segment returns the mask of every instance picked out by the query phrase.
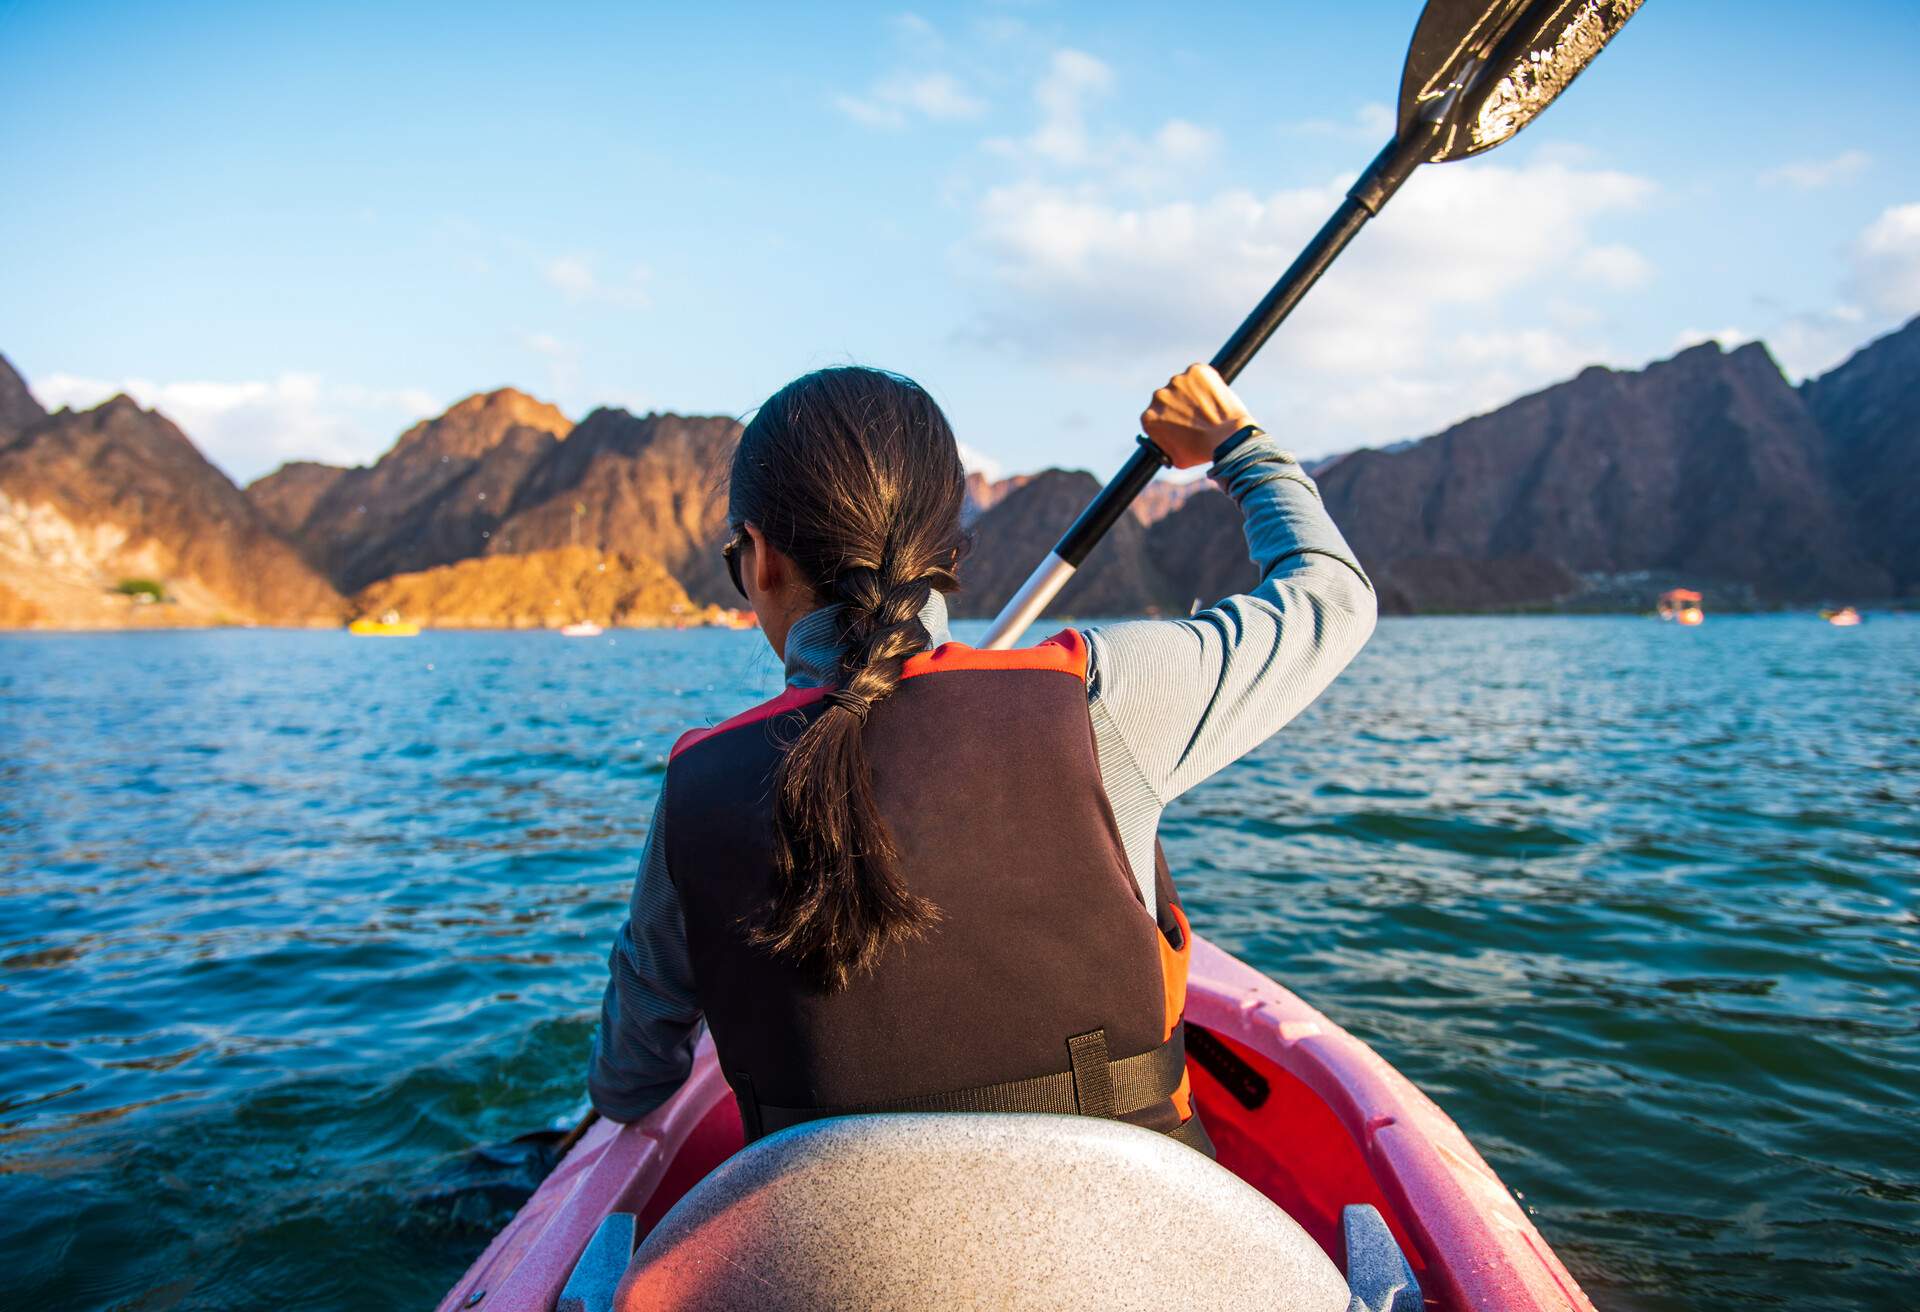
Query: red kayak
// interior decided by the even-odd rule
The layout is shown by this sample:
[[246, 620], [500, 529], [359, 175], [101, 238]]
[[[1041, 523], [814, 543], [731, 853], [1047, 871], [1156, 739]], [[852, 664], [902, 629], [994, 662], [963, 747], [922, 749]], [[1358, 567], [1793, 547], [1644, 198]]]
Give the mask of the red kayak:
[[[1003, 1205], [992, 1194], [993, 1151], [945, 1146], [917, 1124], [1001, 1122], [1000, 1115], [911, 1118], [861, 1117], [802, 1124], [743, 1151], [738, 1109], [705, 1040], [685, 1086], [641, 1123], [595, 1123], [444, 1299], [441, 1312], [595, 1312], [599, 1308], [736, 1306], [738, 1298], [688, 1292], [715, 1270], [759, 1266], [757, 1307], [1012, 1305], [993, 1283], [1027, 1262], [1022, 1306], [1073, 1305], [1072, 1285], [1045, 1285], [1067, 1261], [1075, 1219], [1061, 1212], [1052, 1248], [1034, 1258], [1010, 1234], [975, 1288], [958, 1295], [950, 1268], [937, 1296], [891, 1298], [878, 1286], [795, 1298], [794, 1284], [856, 1267], [829, 1233], [865, 1208], [880, 1207], [892, 1253], [915, 1241], [916, 1192], [902, 1200], [872, 1165], [876, 1151], [912, 1158], [929, 1199], [953, 1188], [969, 1190], [966, 1209], [940, 1219], [936, 1242], [960, 1244], [955, 1229], [1054, 1214], [1047, 1192], [1097, 1198], [1103, 1170], [1123, 1173], [1132, 1211], [1153, 1203], [1157, 1224], [1235, 1230], [1234, 1248], [1200, 1260], [1191, 1237], [1181, 1241], [1186, 1306], [1245, 1306], [1236, 1293], [1249, 1279], [1314, 1286], [1314, 1296], [1271, 1288], [1267, 1307], [1346, 1307], [1344, 1279], [1353, 1281], [1353, 1306], [1508, 1312], [1592, 1312], [1592, 1304], [1502, 1183], [1448, 1116], [1372, 1050], [1277, 983], [1195, 936], [1186, 1016], [1193, 1101], [1216, 1146], [1218, 1165], [1147, 1130], [1079, 1117], [1019, 1117], [1036, 1168], [1006, 1175]], [[1409, 1275], [1400, 1297], [1363, 1298], [1355, 1220], [1371, 1218], [1394, 1269]], [[1316, 1271], [1294, 1276], [1283, 1230], [1297, 1235]], [[1046, 1137], [1074, 1141], [1064, 1168], [1052, 1164]], [[1105, 1211], [1095, 1246], [1126, 1231]], [[781, 1253], [743, 1256], [741, 1245], [768, 1244], [770, 1230]], [[1141, 1285], [1107, 1306], [1150, 1305]], [[856, 1143], [845, 1127], [880, 1122], [879, 1133]], [[831, 1268], [801, 1250], [835, 1243]], [[843, 1194], [822, 1208], [821, 1182], [837, 1179]], [[868, 1164], [836, 1178], [834, 1155]], [[861, 1199], [866, 1182], [895, 1196]], [[986, 1134], [1003, 1150], [1007, 1133]]]

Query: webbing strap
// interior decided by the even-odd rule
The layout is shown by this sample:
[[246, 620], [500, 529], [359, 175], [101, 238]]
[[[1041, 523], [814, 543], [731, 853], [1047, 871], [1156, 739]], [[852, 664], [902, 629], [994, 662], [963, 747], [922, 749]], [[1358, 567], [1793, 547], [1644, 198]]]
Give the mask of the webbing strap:
[[1172, 1097], [1185, 1073], [1184, 1026], [1176, 1026], [1173, 1037], [1150, 1051], [1115, 1062], [1107, 1061], [1104, 1030], [1068, 1040], [1069, 1069], [1053, 1075], [860, 1106], [794, 1108], [758, 1103], [750, 1110], [745, 1106], [752, 1085], [736, 1082], [734, 1087], [742, 1102], [743, 1120], [757, 1121], [763, 1134], [818, 1118], [884, 1112], [1034, 1112], [1096, 1115], [1112, 1118], [1126, 1115]]
[[1083, 1115], [1107, 1118], [1115, 1117], [1116, 1096], [1110, 1071], [1104, 1028], [1068, 1039], [1068, 1046], [1077, 1112]]

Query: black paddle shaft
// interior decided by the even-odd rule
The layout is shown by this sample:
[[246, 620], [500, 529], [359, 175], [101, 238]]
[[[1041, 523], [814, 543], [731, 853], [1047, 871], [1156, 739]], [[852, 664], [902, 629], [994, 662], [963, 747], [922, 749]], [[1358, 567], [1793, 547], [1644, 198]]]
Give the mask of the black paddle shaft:
[[[1326, 223], [1209, 363], [1226, 382], [1234, 380], [1368, 220], [1375, 216], [1424, 158], [1433, 132], [1416, 130], [1395, 138], [1373, 160]], [[1114, 478], [1096, 495], [1055, 547], [1055, 556], [1077, 568], [1146, 486], [1171, 462], [1166, 453], [1148, 438], [1140, 436], [1137, 449]]]

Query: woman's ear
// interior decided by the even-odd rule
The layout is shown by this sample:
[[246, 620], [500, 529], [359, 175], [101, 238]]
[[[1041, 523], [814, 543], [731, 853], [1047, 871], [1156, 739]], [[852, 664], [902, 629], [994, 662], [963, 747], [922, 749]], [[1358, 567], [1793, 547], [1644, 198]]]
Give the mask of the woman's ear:
[[752, 553], [743, 574], [751, 581], [753, 591], [762, 597], [777, 597], [790, 580], [792, 569], [791, 563], [785, 555], [770, 546], [759, 528], [750, 523], [743, 526], [749, 539], [748, 548]]

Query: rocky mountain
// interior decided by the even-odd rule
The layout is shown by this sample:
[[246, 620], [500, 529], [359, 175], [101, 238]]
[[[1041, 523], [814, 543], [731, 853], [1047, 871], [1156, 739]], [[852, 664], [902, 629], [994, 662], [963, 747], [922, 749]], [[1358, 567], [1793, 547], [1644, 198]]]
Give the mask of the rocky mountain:
[[380, 580], [358, 593], [351, 602], [356, 615], [380, 615], [393, 610], [406, 618], [432, 627], [551, 628], [586, 619], [604, 625], [661, 625], [681, 616], [692, 619], [697, 611], [679, 584], [656, 561], [582, 547], [565, 547], [519, 555], [490, 555]]
[[1238, 508], [1228, 496], [1203, 481], [1185, 498], [1177, 509], [1154, 522], [1146, 534], [1149, 554], [1172, 583], [1181, 612], [1189, 611], [1195, 601], [1205, 605], [1255, 586], [1259, 578], [1250, 558]]
[[1920, 317], [1872, 343], [1831, 372], [1801, 384], [1800, 393], [1826, 437], [1829, 476], [1851, 501], [1861, 546], [1904, 597], [1920, 596]]
[[[973, 525], [974, 545], [961, 567], [962, 591], [953, 598], [954, 613], [961, 616], [992, 616], [1009, 599], [1099, 488], [1098, 480], [1083, 471], [1048, 470], [1036, 475], [985, 512]], [[1149, 549], [1147, 528], [1135, 517], [1124, 515], [1047, 611], [1048, 616], [1098, 616], [1187, 610], [1187, 603], [1176, 584], [1159, 568]]]
[[[1204, 479], [1184, 483], [1163, 478], [1149, 484], [1128, 509], [1144, 525], [1152, 525], [1181, 507], [1188, 498], [1210, 486]], [[979, 471], [966, 475], [966, 493], [963, 511], [963, 524], [971, 526], [988, 510], [1035, 478], [1032, 474], [1013, 475], [994, 480]]]
[[91, 411], [61, 411], [28, 426], [0, 449], [0, 585], [11, 598], [4, 608], [18, 623], [47, 622], [67, 627], [234, 622], [297, 624], [338, 622], [344, 603], [332, 587], [271, 529], [250, 501], [169, 421], [121, 394]]
[[278, 532], [296, 542], [320, 499], [351, 471], [345, 467], [307, 461], [296, 461], [288, 463], [247, 485], [244, 491], [264, 519]]
[[[504, 598], [484, 622], [543, 623], [586, 605], [635, 616], [662, 597], [643, 576], [656, 563], [695, 607], [735, 601], [721, 562], [725, 468], [740, 431], [734, 420], [596, 410], [575, 427], [556, 409], [510, 389], [475, 396], [412, 428], [371, 468], [348, 469], [303, 462], [281, 468], [240, 494], [170, 423], [121, 396], [94, 411], [46, 416], [18, 376], [0, 359], [0, 625], [208, 622], [217, 617], [295, 623], [341, 615], [345, 604], [310, 564], [370, 604], [478, 618], [482, 592]], [[1686, 583], [1731, 602], [1798, 603], [1920, 596], [1920, 319], [1796, 390], [1758, 343], [1729, 352], [1709, 343], [1634, 372], [1597, 368], [1426, 439], [1331, 457], [1315, 469], [1324, 496], [1393, 611], [1639, 607], [1660, 587]], [[1110, 536], [1051, 610], [1056, 616], [1184, 612], [1252, 582], [1236, 508], [1204, 483], [1160, 482]], [[976, 540], [954, 608], [961, 615], [994, 614], [1098, 488], [1091, 474], [1052, 470], [1000, 480], [968, 478], [968, 513]], [[605, 561], [629, 593], [609, 594], [598, 576]], [[592, 558], [595, 580], [576, 578], [573, 548]], [[361, 590], [395, 575], [413, 576], [380, 597]], [[138, 601], [157, 590], [171, 606]]]
[[304, 461], [286, 465], [252, 484], [247, 492], [263, 515], [349, 592], [378, 579], [482, 555], [517, 554], [573, 546], [648, 558], [661, 562], [701, 605], [736, 601], [719, 556], [725, 534], [724, 481], [739, 425], [730, 419], [651, 414], [639, 418], [619, 409], [598, 409], [575, 427], [557, 410], [517, 392], [503, 390], [470, 398], [408, 431], [373, 467], [349, 470]]
[[9, 438], [47, 417], [47, 413], [30, 391], [25, 381], [14, 369], [4, 355], [0, 355], [0, 445], [5, 445]]
[[535, 551], [574, 544], [657, 559], [699, 604], [737, 603], [720, 554], [726, 534], [725, 479], [741, 426], [729, 418], [650, 414], [638, 418], [621, 409], [599, 409], [588, 415], [567, 439], [530, 470], [513, 498], [512, 509], [485, 549], [493, 554]]
[[963, 524], [972, 525], [988, 510], [1011, 493], [1031, 481], [1032, 475], [1014, 475], [998, 479], [991, 479], [984, 473], [976, 471], [967, 474], [965, 480], [965, 497], [962, 513]]
[[1163, 475], [1147, 486], [1136, 499], [1130, 508], [1131, 513], [1145, 525], [1152, 526], [1178, 511], [1193, 497], [1212, 489], [1212, 484], [1203, 478], [1177, 482]]
[[[372, 466], [344, 471], [319, 492], [305, 518], [286, 535], [344, 591], [352, 592], [377, 579], [483, 554], [530, 471], [568, 435], [574, 425], [556, 408], [509, 388], [465, 398], [439, 417], [414, 425]], [[276, 516], [292, 500], [290, 489], [304, 485], [278, 471], [254, 485], [256, 503], [265, 503]], [[307, 484], [319, 483], [325, 474], [307, 477]]]
[[[1728, 352], [1709, 342], [1636, 372], [1597, 368], [1426, 439], [1344, 454], [1318, 466], [1323, 498], [1379, 587], [1383, 609], [1393, 612], [1640, 606], [1672, 582], [1704, 587], [1731, 601], [1779, 603], [1914, 596], [1920, 589], [1920, 346], [1919, 319], [1820, 378], [1793, 389], [1760, 343]], [[1195, 490], [1148, 529], [1141, 562], [1132, 544], [1119, 544], [1117, 574], [1098, 592], [1098, 605], [1068, 604], [1061, 614], [1183, 609], [1244, 588], [1253, 580], [1236, 507], [1215, 490]], [[1037, 561], [1094, 489], [1089, 478], [1058, 506], [1008, 498], [976, 526], [988, 563], [980, 597], [1010, 596], [1001, 574], [1017, 577]], [[1011, 551], [988, 542], [991, 533], [1021, 544]], [[991, 612], [976, 596], [971, 613]]]
[[1699, 586], [1742, 583], [1769, 602], [1887, 596], [1893, 577], [1862, 548], [1848, 497], [1827, 478], [1827, 437], [1761, 344], [1750, 344], [1730, 353], [1709, 342], [1635, 373], [1592, 367], [1575, 378], [1400, 450], [1355, 452], [1322, 471], [1318, 480], [1327, 504], [1388, 600], [1419, 610], [1523, 606], [1564, 600], [1582, 585], [1574, 574], [1599, 578], [1636, 573], [1685, 577]]

